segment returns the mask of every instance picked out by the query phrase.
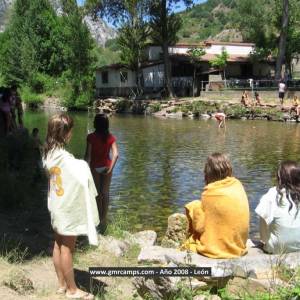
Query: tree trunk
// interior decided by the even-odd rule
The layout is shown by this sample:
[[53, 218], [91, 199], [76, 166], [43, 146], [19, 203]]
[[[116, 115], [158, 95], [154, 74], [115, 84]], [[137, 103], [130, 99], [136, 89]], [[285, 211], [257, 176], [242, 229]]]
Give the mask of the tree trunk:
[[169, 97], [174, 98], [173, 87], [172, 89], [171, 78], [171, 67], [168, 49], [168, 29], [167, 2], [166, 0], [162, 0], [161, 5], [161, 13], [162, 33], [162, 48], [163, 52], [164, 68], [165, 89], [166, 89], [167, 96], [171, 96]]
[[289, 14], [289, 0], [282, 0], [283, 2], [283, 7], [282, 22], [280, 36], [278, 50], [278, 54], [276, 62], [276, 69], [275, 78], [280, 80], [281, 76], [282, 66], [284, 60], [286, 49], [287, 32], [288, 28]]
[[196, 68], [194, 64], [193, 77], [193, 82], [192, 88], [193, 90], [192, 95], [194, 98], [195, 94], [195, 87], [196, 73]]

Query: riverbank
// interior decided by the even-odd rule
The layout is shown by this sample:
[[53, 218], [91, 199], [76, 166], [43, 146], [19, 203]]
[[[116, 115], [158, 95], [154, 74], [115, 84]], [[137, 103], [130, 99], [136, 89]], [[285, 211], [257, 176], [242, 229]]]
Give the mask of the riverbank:
[[[108, 235], [99, 237], [100, 242], [98, 247], [89, 247], [85, 239], [80, 239], [74, 259], [75, 275], [80, 287], [95, 294], [97, 299], [148, 300], [164, 299], [173, 300], [225, 300], [248, 299], [296, 299], [300, 296], [299, 259], [300, 253], [296, 253], [278, 256], [265, 254], [249, 241], [248, 246], [249, 254], [239, 259], [220, 260], [210, 259], [197, 254], [178, 251], [177, 247], [186, 236], [186, 228], [187, 222], [184, 215], [174, 214], [168, 218], [168, 228], [162, 243], [158, 244], [156, 232], [148, 230], [136, 233], [131, 233], [122, 229], [122, 222], [112, 222], [108, 229]], [[64, 299], [64, 297], [55, 293], [57, 286], [56, 277], [49, 251], [41, 255], [35, 255], [29, 260], [23, 250], [17, 246], [4, 253], [1, 247], [0, 260], [0, 298], [8, 300], [43, 299], [55, 300]], [[176, 277], [97, 277], [89, 278], [88, 267], [135, 267], [193, 267], [212, 267], [212, 276]], [[5, 217], [0, 219], [0, 225], [5, 221]], [[48, 236], [48, 242], [53, 243], [52, 238]]]
[[109, 99], [95, 101], [94, 105], [94, 109], [99, 112], [110, 114], [116, 113], [141, 114], [153, 115], [162, 118], [175, 118], [179, 119], [186, 118], [201, 118], [206, 119], [211, 118], [214, 113], [219, 112], [224, 112], [228, 119], [239, 119], [258, 120], [279, 121], [283, 122], [288, 121], [292, 121], [296, 122], [300, 121], [291, 105], [286, 101], [283, 106], [277, 104], [273, 102], [269, 102], [259, 106], [252, 106], [246, 107], [235, 101], [220, 101], [192, 99], [165, 101], [158, 101], [140, 100], [136, 101], [130, 100], [109, 98]]

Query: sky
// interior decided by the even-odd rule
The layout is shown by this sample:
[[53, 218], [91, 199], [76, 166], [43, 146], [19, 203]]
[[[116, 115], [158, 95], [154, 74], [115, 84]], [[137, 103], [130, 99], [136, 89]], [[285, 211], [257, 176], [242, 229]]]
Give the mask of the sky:
[[[174, 11], [177, 12], [181, 11], [185, 9], [185, 4], [184, 6], [183, 1], [180, 1], [176, 7], [175, 9], [174, 7]], [[193, 3], [195, 4], [199, 4], [204, 2], [207, 0], [194, 0]], [[77, 2], [79, 5], [83, 5], [85, 1], [86, 0], [77, 0]]]

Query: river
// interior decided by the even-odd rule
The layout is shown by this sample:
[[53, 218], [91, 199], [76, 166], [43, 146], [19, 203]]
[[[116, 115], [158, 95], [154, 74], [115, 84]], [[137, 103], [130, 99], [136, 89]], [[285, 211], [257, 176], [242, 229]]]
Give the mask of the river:
[[[259, 121], [228, 120], [226, 131], [218, 129], [215, 120], [192, 120], [188, 119], [180, 120], [169, 119], [165, 120], [152, 117], [134, 116], [123, 116], [117, 115], [110, 118], [111, 132], [116, 136], [120, 154], [119, 160], [114, 171], [111, 189], [111, 199], [110, 216], [120, 214], [126, 217], [133, 230], [150, 229], [156, 230], [161, 234], [165, 231], [167, 224], [167, 217], [174, 212], [184, 212], [184, 204], [191, 200], [199, 199], [204, 183], [203, 168], [207, 156], [216, 151], [228, 153], [233, 165], [234, 175], [242, 181], [248, 196], [251, 210], [251, 236], [256, 235], [258, 230], [258, 219], [253, 212], [261, 196], [274, 184], [275, 172], [279, 161], [288, 159], [299, 160], [300, 152], [300, 125], [293, 123], [287, 123]], [[71, 113], [75, 122], [72, 139], [68, 148], [76, 157], [80, 158], [84, 156], [87, 130], [92, 130], [93, 119], [86, 113]], [[46, 133], [47, 122], [49, 114], [42, 112], [25, 112], [25, 125], [31, 130], [35, 127], [40, 128], [40, 135], [43, 140]]]

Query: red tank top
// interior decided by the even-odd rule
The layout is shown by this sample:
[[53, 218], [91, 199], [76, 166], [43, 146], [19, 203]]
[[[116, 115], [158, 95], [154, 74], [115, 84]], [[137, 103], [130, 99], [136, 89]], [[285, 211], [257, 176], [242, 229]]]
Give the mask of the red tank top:
[[106, 140], [104, 140], [103, 136], [100, 135], [95, 132], [90, 134], [87, 137], [87, 142], [90, 144], [91, 148], [91, 168], [110, 167], [111, 163], [110, 155], [110, 150], [112, 145], [116, 140], [116, 138], [112, 135], [110, 133]]

